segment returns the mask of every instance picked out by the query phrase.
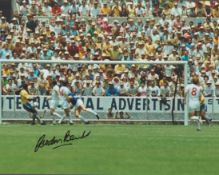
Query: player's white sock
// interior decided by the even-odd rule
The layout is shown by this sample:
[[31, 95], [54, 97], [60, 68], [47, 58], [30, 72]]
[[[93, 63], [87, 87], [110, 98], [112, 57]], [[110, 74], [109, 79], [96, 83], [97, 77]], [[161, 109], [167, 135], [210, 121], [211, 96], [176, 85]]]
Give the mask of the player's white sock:
[[201, 119], [197, 120], [197, 130], [201, 130], [201, 120], [199, 120]]
[[53, 123], [54, 124], [56, 124], [56, 119], [55, 115], [52, 115]]
[[202, 124], [202, 122], [203, 122], [201, 117], [199, 116], [198, 115], [200, 124]]
[[87, 108], [87, 111], [95, 115], [97, 115], [97, 113], [90, 108]]
[[71, 114], [69, 117], [69, 123], [71, 124], [75, 123], [73, 121], [73, 118]]
[[60, 121], [59, 119], [58, 123], [61, 124], [65, 117], [65, 115], [61, 116]]
[[62, 118], [62, 116], [56, 112], [53, 112], [53, 115], [59, 117], [57, 118]]
[[192, 116], [191, 119], [192, 120], [196, 122], [197, 124], [197, 130], [200, 130], [201, 129], [201, 125], [202, 121], [200, 117], [198, 116]]
[[80, 115], [79, 114], [79, 119], [85, 123], [89, 122], [85, 119], [85, 118]]
[[196, 121], [200, 119], [199, 118], [198, 116], [192, 116], [191, 119], [192, 120]]
[[53, 124], [57, 123], [56, 122], [56, 117], [61, 118], [61, 115], [55, 112], [53, 112], [52, 115], [53, 120]]

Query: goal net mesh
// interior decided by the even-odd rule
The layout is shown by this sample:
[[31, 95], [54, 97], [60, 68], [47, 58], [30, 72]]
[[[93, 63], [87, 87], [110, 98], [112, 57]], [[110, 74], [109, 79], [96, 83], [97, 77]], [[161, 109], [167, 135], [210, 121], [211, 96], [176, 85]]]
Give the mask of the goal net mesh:
[[[119, 61], [55, 61], [47, 61], [18, 60], [14, 61], [1, 61], [1, 74], [2, 78], [1, 85], [2, 98], [1, 115], [1, 120], [25, 120], [29, 119], [29, 114], [23, 109], [19, 95], [19, 91], [22, 83], [27, 82], [30, 94], [37, 96], [38, 109], [42, 116], [44, 110], [49, 108], [50, 102], [46, 97], [51, 96], [52, 88], [52, 82], [55, 81], [60, 85], [63, 80], [68, 81], [68, 85], [72, 92], [73, 92], [82, 98], [86, 107], [92, 108], [99, 113], [101, 119], [108, 120], [115, 120], [160, 121], [184, 121], [186, 124], [185, 118], [184, 93], [184, 88], [187, 83], [185, 70], [187, 71], [185, 62], [161, 62], [129, 61], [125, 62]], [[95, 119], [95, 117], [84, 112], [83, 116], [89, 119]], [[43, 118], [50, 120], [52, 118], [48, 112]], [[61, 105], [57, 110], [60, 114], [64, 114]]]

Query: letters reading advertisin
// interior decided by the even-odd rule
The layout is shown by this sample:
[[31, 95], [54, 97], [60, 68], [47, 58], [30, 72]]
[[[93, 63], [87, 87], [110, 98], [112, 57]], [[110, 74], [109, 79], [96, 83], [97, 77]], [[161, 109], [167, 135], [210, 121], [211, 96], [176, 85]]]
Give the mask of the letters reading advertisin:
[[86, 107], [89, 108], [94, 109], [94, 107], [93, 103], [92, 98], [88, 98], [86, 103]]
[[[160, 98], [136, 97], [82, 97], [82, 101], [83, 100], [86, 107], [91, 108], [98, 111], [99, 112], [107, 112], [110, 107], [114, 110], [123, 110], [127, 112], [142, 112], [146, 111], [155, 112], [163, 112], [161, 111], [171, 112], [173, 106], [173, 102], [172, 98], [167, 98], [165, 103], [162, 102]], [[13, 96], [9, 95], [7, 96], [2, 96], [2, 107], [3, 111], [15, 111], [13, 110], [19, 111], [23, 110], [22, 104], [19, 96]], [[206, 98], [206, 102], [208, 110], [211, 110], [213, 105], [214, 105], [214, 112], [219, 112], [219, 99], [218, 97], [214, 99], [210, 98]], [[50, 101], [47, 100], [45, 96], [40, 96], [36, 101], [38, 102], [39, 106], [39, 110], [41, 110], [48, 109]], [[184, 110], [184, 102], [182, 98], [176, 98], [174, 108], [175, 112], [183, 112]]]

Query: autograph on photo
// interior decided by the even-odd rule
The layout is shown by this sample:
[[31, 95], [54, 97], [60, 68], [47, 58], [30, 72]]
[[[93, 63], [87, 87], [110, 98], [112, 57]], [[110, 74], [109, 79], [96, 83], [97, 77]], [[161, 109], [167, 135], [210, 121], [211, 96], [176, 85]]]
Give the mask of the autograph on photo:
[[91, 131], [83, 131], [83, 133], [81, 135], [77, 136], [73, 134], [70, 133], [70, 130], [68, 130], [65, 134], [63, 138], [58, 138], [55, 136], [54, 136], [51, 138], [46, 138], [46, 135], [44, 134], [39, 138], [35, 146], [34, 151], [35, 152], [37, 152], [39, 149], [44, 147], [45, 146], [53, 146], [52, 149], [56, 149], [63, 146], [72, 145], [72, 141], [86, 138], [87, 137], [91, 134]]

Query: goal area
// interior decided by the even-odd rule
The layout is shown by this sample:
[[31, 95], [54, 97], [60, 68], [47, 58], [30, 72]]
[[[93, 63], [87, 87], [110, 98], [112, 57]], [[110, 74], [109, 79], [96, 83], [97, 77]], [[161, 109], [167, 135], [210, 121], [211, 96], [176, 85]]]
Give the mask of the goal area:
[[[2, 80], [0, 82], [0, 123], [7, 121], [23, 121], [30, 120], [28, 113], [23, 109], [19, 95], [19, 89], [22, 82], [27, 82], [34, 95], [37, 96], [38, 110], [42, 116], [44, 109], [49, 109], [50, 103], [46, 98], [51, 95], [51, 85], [52, 81], [57, 81], [58, 85], [64, 79], [68, 80], [69, 87], [81, 97], [86, 107], [94, 109], [100, 116], [100, 121], [131, 121], [129, 122], [148, 121], [182, 122], [188, 126], [188, 107], [184, 103], [184, 88], [187, 84], [187, 62], [183, 61], [112, 61], [106, 60], [102, 61], [66, 60], [0, 60], [0, 76]], [[44, 116], [44, 120], [51, 121], [52, 118], [49, 113]], [[85, 113], [81, 113], [90, 120], [95, 121], [97, 120]], [[61, 107], [56, 110], [62, 115], [63, 111]], [[5, 69], [13, 70], [5, 75]], [[46, 87], [42, 87], [43, 82]], [[114, 88], [115, 90], [109, 89]]]

